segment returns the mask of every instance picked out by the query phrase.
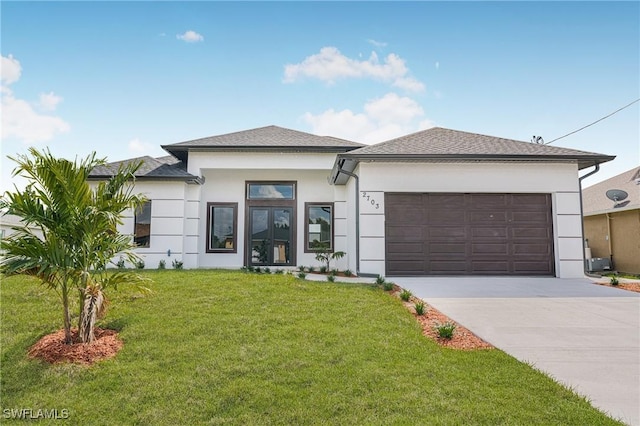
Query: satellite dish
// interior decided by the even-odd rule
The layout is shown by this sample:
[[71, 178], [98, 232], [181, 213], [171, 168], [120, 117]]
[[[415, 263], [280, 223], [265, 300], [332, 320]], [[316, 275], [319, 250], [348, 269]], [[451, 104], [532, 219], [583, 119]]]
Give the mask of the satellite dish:
[[606, 190], [606, 195], [610, 200], [614, 201], [614, 208], [618, 208], [623, 207], [629, 204], [630, 200], [620, 203], [628, 197], [628, 193], [626, 191], [617, 189], [612, 189], [607, 191]]

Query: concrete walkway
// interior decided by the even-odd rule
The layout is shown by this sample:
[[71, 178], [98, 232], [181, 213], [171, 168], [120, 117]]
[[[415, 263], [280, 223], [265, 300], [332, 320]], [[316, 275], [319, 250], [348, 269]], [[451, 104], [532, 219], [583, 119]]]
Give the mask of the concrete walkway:
[[467, 328], [480, 337], [518, 359], [531, 364], [590, 400], [595, 407], [630, 425], [640, 426], [640, 294], [594, 284], [587, 279], [479, 277], [405, 278], [387, 277]]

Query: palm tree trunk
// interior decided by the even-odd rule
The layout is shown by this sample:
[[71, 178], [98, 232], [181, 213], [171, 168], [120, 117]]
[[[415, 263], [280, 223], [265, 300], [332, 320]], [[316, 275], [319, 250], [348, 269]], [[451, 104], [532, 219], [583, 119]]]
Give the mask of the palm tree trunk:
[[94, 288], [87, 288], [85, 291], [84, 299], [80, 318], [79, 331], [80, 338], [83, 343], [92, 343], [95, 339], [95, 325], [98, 317], [103, 308], [104, 298], [102, 291]]
[[69, 307], [68, 292], [66, 288], [63, 288], [62, 291], [63, 313], [64, 320], [65, 340], [65, 344], [72, 344], [73, 342], [71, 331], [71, 321]]

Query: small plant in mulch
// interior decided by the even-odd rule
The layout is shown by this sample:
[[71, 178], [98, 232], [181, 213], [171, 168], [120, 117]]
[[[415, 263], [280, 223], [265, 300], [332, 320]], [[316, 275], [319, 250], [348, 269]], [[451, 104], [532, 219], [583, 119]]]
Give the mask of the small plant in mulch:
[[282, 269], [276, 269], [274, 272], [274, 274], [280, 275], [284, 273], [284, 270]]
[[125, 269], [126, 266], [124, 258], [120, 257], [116, 264], [116, 267], [119, 269]]
[[375, 283], [379, 285], [383, 285], [386, 282], [384, 277], [380, 275], [379, 274], [376, 278]]
[[305, 266], [301, 265], [298, 267], [298, 271], [301, 272], [305, 272], [306, 268]]
[[393, 291], [394, 289], [394, 283], [392, 282], [384, 282], [383, 285], [383, 290], [386, 291]]
[[143, 269], [145, 268], [145, 264], [144, 260], [140, 259], [136, 262], [136, 268], [139, 269]]
[[405, 289], [404, 289], [400, 292], [399, 296], [403, 301], [408, 302], [410, 299], [412, 295], [413, 294], [409, 291]]
[[328, 275], [327, 276], [327, 281], [331, 282], [335, 282], [335, 275], [331, 274], [330, 274]]
[[619, 280], [617, 276], [615, 275], [614, 275], [610, 277], [610, 284], [613, 286], [618, 286], [619, 284]]
[[271, 272], [270, 268], [269, 267], [265, 267], [264, 269], [264, 273], [266, 274], [270, 274]]
[[344, 276], [349, 277], [353, 276], [353, 274], [351, 270], [347, 269], [343, 271]]
[[163, 270], [166, 269], [166, 263], [164, 259], [161, 259], [158, 264], [158, 268], [159, 270]]
[[322, 275], [323, 274], [327, 273], [327, 269], [326, 266], [321, 266], [319, 269], [319, 271]]
[[183, 268], [183, 263], [181, 260], [175, 259], [172, 263], [173, 268], [177, 270], [182, 270]]
[[297, 276], [299, 277], [297, 278], [305, 279], [306, 277], [306, 273], [302, 271], [300, 271], [301, 272], [298, 272]]
[[316, 268], [313, 266], [308, 266], [310, 267], [306, 268], [307, 272], [312, 273], [314, 272]]
[[425, 314], [426, 312], [426, 306], [424, 302], [423, 301], [419, 301], [414, 304], [414, 308], [417, 315], [421, 316]]
[[449, 340], [453, 338], [455, 330], [457, 326], [455, 323], [449, 321], [444, 323], [437, 323], [434, 327], [439, 337], [445, 339]]

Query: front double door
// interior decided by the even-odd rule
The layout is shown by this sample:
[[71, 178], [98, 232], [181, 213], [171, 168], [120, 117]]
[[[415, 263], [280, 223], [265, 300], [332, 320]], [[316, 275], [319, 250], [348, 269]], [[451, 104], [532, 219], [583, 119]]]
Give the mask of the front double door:
[[294, 265], [293, 258], [295, 251], [292, 244], [294, 237], [294, 213], [291, 207], [260, 207], [249, 207], [248, 230], [249, 242], [248, 264], [252, 266], [289, 266]]

